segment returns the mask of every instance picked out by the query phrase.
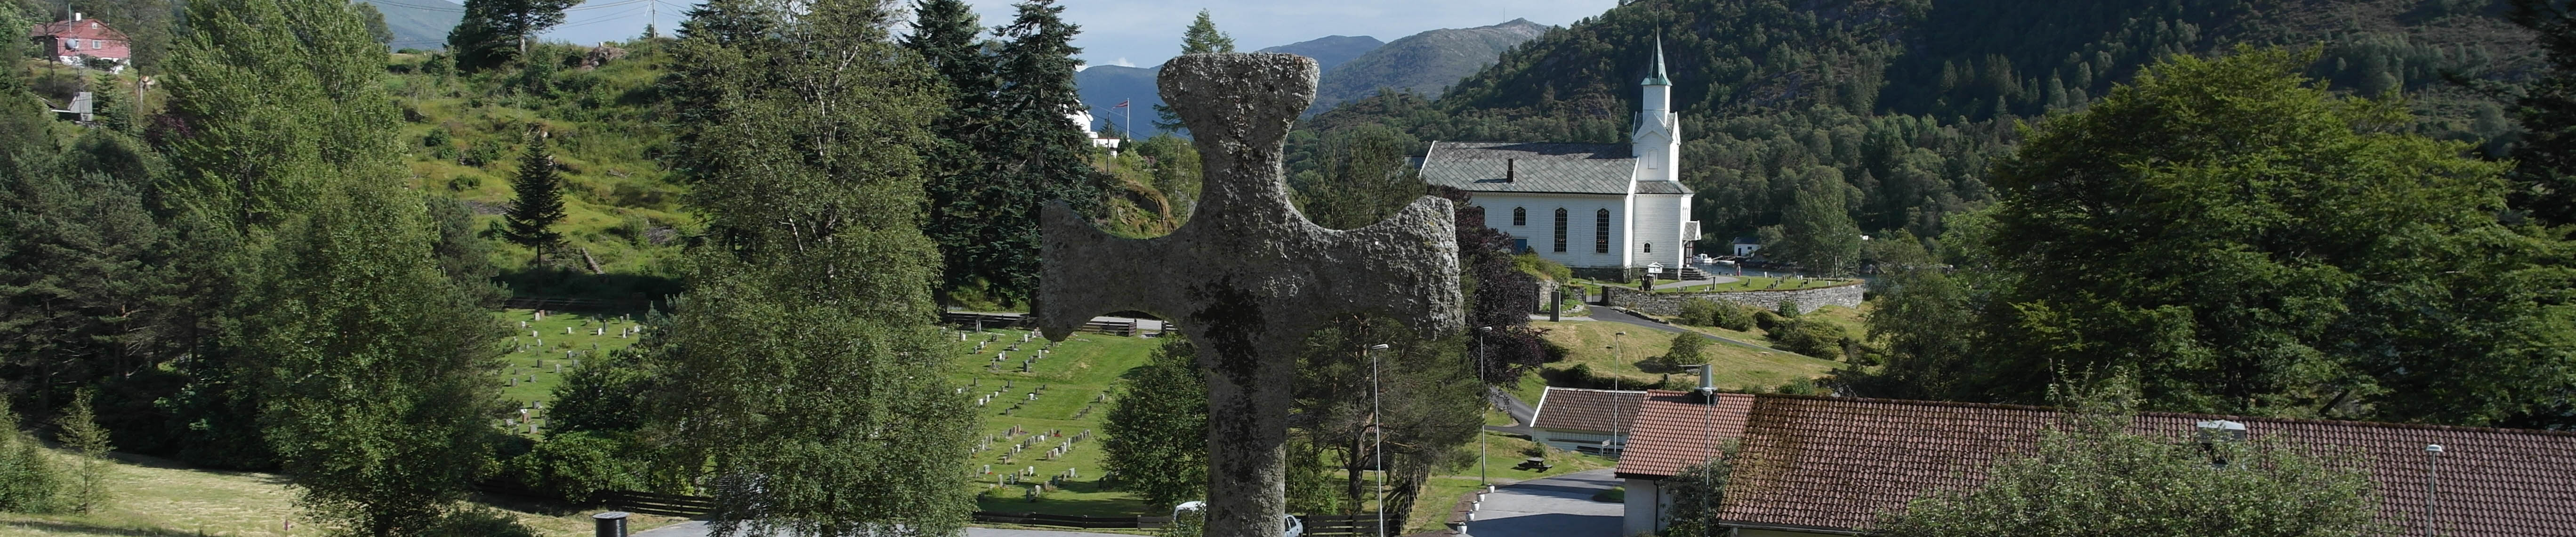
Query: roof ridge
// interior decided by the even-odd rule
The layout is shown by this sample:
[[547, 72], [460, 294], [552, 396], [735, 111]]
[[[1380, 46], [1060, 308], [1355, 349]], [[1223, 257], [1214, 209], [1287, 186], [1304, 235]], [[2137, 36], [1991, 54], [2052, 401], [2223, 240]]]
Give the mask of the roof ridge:
[[[2139, 412], [2138, 416], [2227, 419], [2233, 421], [2253, 421], [2283, 423], [2305, 423], [2366, 426], [2411, 429], [2533, 434], [2545, 436], [2561, 436], [2576, 437], [2576, 431], [2451, 425], [2306, 418], [2289, 418], [2222, 414], [2149, 411]], [[1924, 406], [2038, 411], [2045, 412], [2070, 412], [2068, 408], [2060, 407], [1995, 403], [1850, 397], [1786, 394], [1752, 394], [1758, 400], [1764, 398], [1866, 403], [1882, 403]], [[1687, 392], [1669, 392], [1681, 395]]]

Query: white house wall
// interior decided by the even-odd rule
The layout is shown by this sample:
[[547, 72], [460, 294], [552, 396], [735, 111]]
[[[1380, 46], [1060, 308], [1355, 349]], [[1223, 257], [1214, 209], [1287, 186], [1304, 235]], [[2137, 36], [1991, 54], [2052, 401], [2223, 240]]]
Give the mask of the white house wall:
[[[1526, 240], [1532, 250], [1542, 257], [1571, 267], [1586, 268], [1627, 268], [1630, 240], [1623, 236], [1629, 220], [1628, 196], [1600, 194], [1553, 194], [1474, 192], [1471, 203], [1485, 208], [1486, 225], [1513, 237]], [[1594, 213], [1601, 209], [1610, 209], [1612, 226], [1611, 251], [1607, 253], [1594, 253]], [[1567, 252], [1553, 252], [1553, 214], [1558, 207], [1568, 211]], [[1527, 224], [1512, 226], [1512, 210], [1517, 207], [1527, 209]]]
[[1624, 488], [1622, 535], [1630, 536], [1659, 533], [1663, 527], [1661, 516], [1662, 509], [1669, 504], [1662, 491], [1658, 480], [1635, 478], [1626, 478]]

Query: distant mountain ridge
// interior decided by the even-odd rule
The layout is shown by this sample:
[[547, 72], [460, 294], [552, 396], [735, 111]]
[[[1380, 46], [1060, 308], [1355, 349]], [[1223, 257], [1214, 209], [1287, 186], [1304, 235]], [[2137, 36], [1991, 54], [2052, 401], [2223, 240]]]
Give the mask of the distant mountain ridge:
[[[1316, 102], [1306, 113], [1318, 113], [1340, 103], [1372, 95], [1382, 86], [1434, 96], [1459, 80], [1496, 61], [1504, 51], [1535, 38], [1553, 28], [1519, 19], [1499, 24], [1472, 28], [1430, 30], [1386, 43], [1369, 36], [1331, 36], [1257, 50], [1298, 54], [1315, 59], [1322, 72]], [[1100, 121], [1125, 123], [1113, 106], [1127, 100], [1136, 118], [1133, 136], [1149, 136], [1157, 131], [1150, 126], [1153, 105], [1162, 104], [1154, 81], [1160, 67], [1094, 65], [1075, 74], [1080, 99]]]
[[384, 16], [387, 26], [395, 36], [391, 45], [394, 49], [414, 48], [421, 49], [443, 48], [448, 33], [461, 21], [464, 6], [445, 0], [401, 0], [397, 2], [375, 2], [359, 1], [354, 3], [371, 4]]
[[1311, 40], [1261, 49], [1255, 52], [1291, 53], [1315, 59], [1321, 72], [1328, 73], [1345, 62], [1381, 47], [1387, 43], [1370, 36], [1348, 36], [1335, 35]]
[[1516, 19], [1504, 23], [1472, 28], [1430, 30], [1400, 39], [1362, 54], [1326, 73], [1320, 80], [1316, 102], [1307, 113], [1318, 113], [1346, 101], [1367, 97], [1384, 88], [1436, 97], [1464, 78], [1493, 63], [1507, 50], [1536, 38], [1554, 28], [1524, 19]]

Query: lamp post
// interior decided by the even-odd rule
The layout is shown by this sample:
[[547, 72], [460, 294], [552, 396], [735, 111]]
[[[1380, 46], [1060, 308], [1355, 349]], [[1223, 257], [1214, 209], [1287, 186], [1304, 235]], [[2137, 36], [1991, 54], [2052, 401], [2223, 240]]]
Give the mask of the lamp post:
[[[1624, 442], [1620, 440], [1620, 422], [1617, 396], [1614, 392], [1611, 397], [1613, 415], [1612, 430], [1609, 439], [1604, 441], [1605, 452], [1610, 450], [1605, 448], [1617, 447], [1624, 452]], [[1619, 342], [1621, 336], [1625, 335], [1625, 331], [1620, 331], [1613, 334], [1614, 366], [1624, 362]], [[1614, 383], [1613, 392], [1620, 391], [1622, 376], [1614, 373], [1612, 377]]]
[[1371, 428], [1376, 433], [1372, 450], [1375, 461], [1374, 465], [1377, 472], [1376, 500], [1377, 506], [1377, 537], [1385, 537], [1385, 509], [1384, 486], [1387, 475], [1384, 467], [1383, 444], [1383, 429], [1379, 401], [1382, 395], [1380, 383], [1378, 360], [1371, 351], [1389, 349], [1389, 344], [1375, 344], [1364, 348], [1363, 352], [1369, 356], [1372, 375], [1372, 412], [1370, 416]]
[[[1486, 399], [1490, 409], [1493, 399], [1489, 382], [1486, 376], [1485, 347], [1484, 338], [1494, 327], [1486, 326], [1477, 328], [1475, 373], [1483, 393], [1479, 396]], [[1479, 450], [1480, 485], [1489, 486], [1485, 432], [1480, 424], [1477, 431]]]

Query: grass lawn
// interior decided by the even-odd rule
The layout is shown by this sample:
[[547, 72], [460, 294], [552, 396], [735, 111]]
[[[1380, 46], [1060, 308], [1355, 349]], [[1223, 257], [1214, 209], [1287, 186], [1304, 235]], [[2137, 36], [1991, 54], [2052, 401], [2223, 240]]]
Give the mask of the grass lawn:
[[[321, 536], [331, 529], [302, 518], [292, 503], [295, 492], [287, 487], [284, 477], [274, 474], [190, 469], [156, 458], [121, 454], [109, 481], [115, 498], [107, 508], [89, 515], [37, 515], [0, 512], [0, 537], [65, 536], [173, 536], [194, 535]], [[547, 536], [574, 537], [591, 535], [590, 515], [600, 510], [564, 505], [535, 505], [515, 503], [483, 503], [519, 520]], [[637, 531], [675, 523], [682, 519], [637, 514], [630, 521], [630, 529]]]
[[[626, 315], [551, 312], [538, 319], [533, 310], [512, 309], [494, 313], [513, 331], [504, 358], [504, 369], [495, 373], [505, 377], [502, 398], [526, 409], [534, 403], [551, 403], [554, 389], [575, 366], [575, 361], [604, 355], [632, 346], [642, 334], [620, 335], [626, 330], [641, 325]], [[545, 424], [543, 410], [530, 410], [541, 430]], [[527, 428], [522, 424], [514, 428], [518, 434], [527, 435]]]
[[[978, 473], [961, 484], [979, 492], [979, 510], [1101, 516], [1133, 516], [1142, 514], [1146, 506], [1126, 491], [1103, 488], [1098, 481], [1102, 474], [1099, 427], [1113, 403], [1111, 391], [1122, 374], [1144, 363], [1149, 352], [1164, 340], [1082, 332], [1060, 344], [1023, 373], [1019, 363], [1047, 343], [1042, 337], [1019, 343], [1026, 330], [991, 330], [965, 333], [968, 341], [955, 341], [955, 332], [948, 336], [955, 351], [953, 381], [963, 386], [968, 398], [998, 393], [988, 405], [975, 407], [982, 415], [982, 432], [969, 469]], [[1072, 468], [1077, 474], [1035, 501], [1027, 499], [1028, 484], [1042, 481]], [[1094, 435], [1075, 444], [1066, 456], [1048, 461], [1045, 452], [1088, 430]], [[1013, 470], [1026, 470], [1034, 466], [1036, 474], [1010, 486], [999, 486], [994, 479]], [[1021, 442], [1032, 442], [1016, 456], [1009, 448]], [[1028, 395], [1043, 385], [1045, 391], [1033, 402]], [[976, 342], [992, 340], [983, 351], [976, 351]], [[1006, 361], [995, 366], [994, 355], [1007, 355]], [[1005, 350], [1018, 343], [1020, 351]], [[1021, 408], [1010, 412], [1015, 401]]]
[[[1583, 364], [1597, 375], [1614, 375], [1644, 384], [1658, 382], [1668, 371], [1659, 370], [1649, 371], [1642, 367], [1647, 358], [1668, 352], [1674, 334], [1621, 323], [1597, 322], [1536, 322], [1531, 325], [1548, 331], [1545, 337], [1571, 350], [1566, 360], [1544, 365], [1545, 369], [1560, 370]], [[1715, 366], [1717, 387], [1732, 389], [1755, 389], [1776, 386], [1798, 377], [1814, 378], [1833, 370], [1840, 363], [1790, 353], [1765, 351], [1713, 341], [1703, 353]], [[1513, 391], [1535, 406], [1538, 388], [1525, 381], [1522, 390]], [[1687, 372], [1668, 372], [1686, 377]], [[1627, 336], [1613, 336], [1619, 332], [1626, 332]]]

